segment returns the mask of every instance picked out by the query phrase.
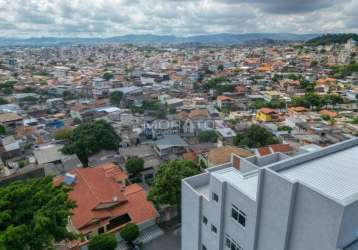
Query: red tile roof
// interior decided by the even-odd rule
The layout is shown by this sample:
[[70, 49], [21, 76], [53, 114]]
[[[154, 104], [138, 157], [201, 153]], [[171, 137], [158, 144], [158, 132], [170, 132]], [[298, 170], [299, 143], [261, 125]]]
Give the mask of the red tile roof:
[[271, 148], [273, 152], [277, 152], [288, 153], [293, 151], [294, 149], [288, 144], [272, 144], [274, 145], [270, 145], [270, 149]]
[[321, 115], [325, 115], [331, 117], [336, 117], [337, 115], [337, 113], [333, 111], [327, 110], [321, 110], [320, 113]]
[[304, 107], [300, 106], [296, 106], [298, 107], [292, 107], [288, 109], [290, 112], [296, 112], [294, 113], [304, 112], [308, 111], [308, 109]]
[[277, 113], [274, 109], [263, 107], [264, 108], [260, 108], [259, 111], [260, 112], [266, 114], [270, 114]]
[[239, 93], [243, 93], [247, 92], [247, 87], [242, 85], [238, 85], [235, 87], [235, 91]]
[[193, 161], [197, 160], [196, 159], [196, 154], [193, 152], [187, 152], [182, 155], [183, 157], [183, 159]]
[[261, 157], [262, 156], [263, 156], [271, 154], [271, 151], [269, 147], [262, 147], [257, 149]]
[[269, 155], [269, 154], [278, 152], [285, 153], [289, 153], [293, 151], [294, 149], [288, 144], [273, 144], [268, 146], [257, 148], [257, 150], [260, 156], [262, 156]]
[[[73, 186], [73, 190], [69, 194], [70, 199], [76, 201], [77, 206], [73, 211], [71, 218], [72, 223], [76, 229], [86, 231], [86, 227], [90, 225], [92, 221], [99, 220], [102, 224], [113, 218], [126, 214], [130, 216], [132, 222], [138, 224], [157, 217], [157, 212], [152, 203], [147, 200], [147, 193], [142, 187], [136, 184], [126, 186], [116, 181], [126, 179], [126, 174], [120, 168], [113, 164], [106, 164], [91, 168], [76, 168], [70, 172], [76, 176], [76, 182]], [[95, 208], [103, 204], [114, 204], [109, 208], [97, 210]]]
[[217, 96], [217, 100], [222, 101], [229, 101], [234, 100], [232, 98], [227, 96], [221, 95], [219, 96]]

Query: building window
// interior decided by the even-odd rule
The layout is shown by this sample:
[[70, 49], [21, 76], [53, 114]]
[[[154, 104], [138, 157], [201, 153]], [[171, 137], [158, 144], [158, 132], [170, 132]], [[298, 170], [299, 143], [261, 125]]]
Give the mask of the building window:
[[231, 212], [232, 218], [234, 218], [237, 222], [238, 220], [239, 212], [237, 211], [239, 211], [237, 207], [234, 205], [232, 205], [232, 209]]
[[212, 194], [212, 199], [217, 202], [219, 201], [219, 199], [218, 195], [214, 192]]
[[91, 233], [93, 232], [89, 232], [84, 236], [86, 240], [90, 240], [91, 238]]
[[233, 240], [230, 236], [226, 235], [225, 238], [225, 245], [226, 249], [235, 250], [243, 250], [243, 249], [237, 242]]
[[232, 206], [231, 215], [233, 219], [235, 219], [241, 226], [245, 227], [246, 225], [246, 215], [243, 211], [239, 210], [237, 206], [233, 205]]
[[98, 234], [101, 234], [105, 232], [104, 227], [100, 227], [98, 230]]
[[231, 240], [227, 235], [225, 238], [225, 245], [229, 250], [231, 247]]
[[246, 224], [246, 214], [244, 212], [240, 211], [239, 212], [239, 219], [238, 221], [244, 228]]
[[206, 225], [208, 223], [208, 219], [204, 216], [203, 217], [203, 223]]
[[211, 231], [215, 233], [217, 233], [217, 228], [213, 225], [211, 225]]
[[106, 227], [108, 231], [121, 226], [125, 224], [126, 224], [131, 221], [131, 219], [128, 214], [126, 214], [116, 217], [115, 218], [110, 220]]

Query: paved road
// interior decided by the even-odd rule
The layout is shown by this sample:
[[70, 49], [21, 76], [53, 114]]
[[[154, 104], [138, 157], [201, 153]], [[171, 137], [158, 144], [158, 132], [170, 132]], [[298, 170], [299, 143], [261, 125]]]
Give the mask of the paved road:
[[145, 245], [143, 249], [146, 250], [180, 250], [180, 242], [181, 238], [180, 233], [180, 228], [177, 229], [173, 231], [168, 231], [158, 238], [146, 244]]

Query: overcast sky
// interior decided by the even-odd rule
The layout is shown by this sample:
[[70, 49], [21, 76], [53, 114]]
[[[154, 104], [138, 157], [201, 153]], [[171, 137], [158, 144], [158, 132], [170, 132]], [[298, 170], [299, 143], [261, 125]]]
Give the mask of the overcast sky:
[[217, 33], [242, 33], [263, 32], [276, 33], [280, 32], [301, 33], [358, 32], [358, 0], [0, 0], [0, 36], [12, 37], [62, 36], [74, 36], [81, 37], [94, 36], [99, 37], [129, 34], [149, 34], [187, 36], [191, 35]]

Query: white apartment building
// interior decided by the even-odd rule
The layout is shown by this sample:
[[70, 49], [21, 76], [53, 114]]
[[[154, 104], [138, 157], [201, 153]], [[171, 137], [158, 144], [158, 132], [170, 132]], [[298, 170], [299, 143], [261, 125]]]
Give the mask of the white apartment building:
[[358, 249], [358, 137], [344, 142], [311, 152], [292, 157], [279, 153], [259, 158], [257, 157], [241, 158], [233, 155], [231, 162], [208, 169], [205, 173], [185, 179], [182, 183], [182, 250], [354, 250]]

